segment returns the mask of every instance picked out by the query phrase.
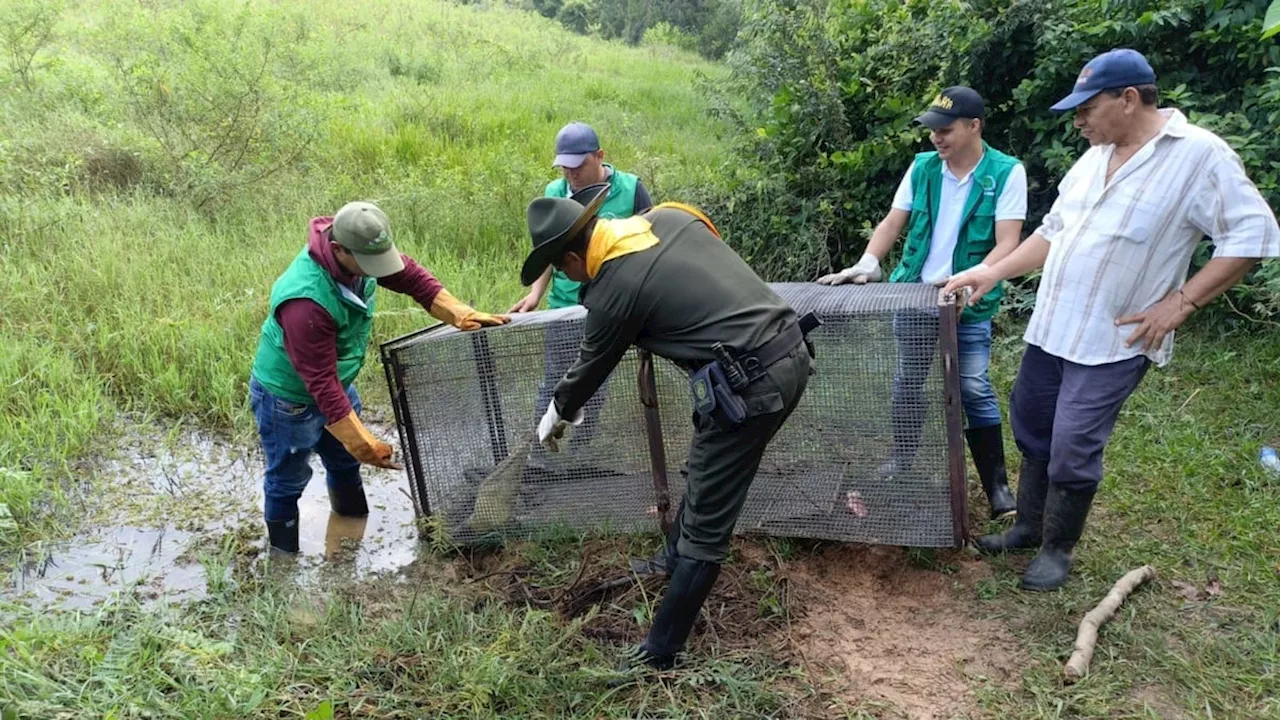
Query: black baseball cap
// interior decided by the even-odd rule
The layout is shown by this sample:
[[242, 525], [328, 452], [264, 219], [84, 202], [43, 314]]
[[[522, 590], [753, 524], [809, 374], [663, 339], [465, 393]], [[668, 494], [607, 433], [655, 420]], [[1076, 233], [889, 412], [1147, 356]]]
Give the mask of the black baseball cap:
[[962, 118], [981, 119], [985, 117], [985, 104], [981, 96], [971, 88], [963, 86], [952, 86], [941, 91], [934, 99], [926, 112], [915, 118], [916, 122], [935, 130], [948, 126], [956, 120]]

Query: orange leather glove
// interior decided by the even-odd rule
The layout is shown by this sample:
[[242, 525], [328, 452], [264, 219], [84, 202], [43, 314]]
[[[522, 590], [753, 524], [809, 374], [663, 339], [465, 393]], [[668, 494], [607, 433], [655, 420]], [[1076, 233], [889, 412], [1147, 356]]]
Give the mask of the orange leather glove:
[[511, 321], [508, 316], [480, 313], [454, 297], [445, 289], [441, 289], [436, 296], [428, 312], [434, 317], [461, 330], [466, 331], [476, 330], [482, 327], [501, 325]]
[[392, 462], [393, 449], [391, 445], [380, 441], [370, 434], [353, 410], [340, 421], [326, 426], [326, 430], [341, 442], [346, 450], [354, 457], [362, 463], [390, 469], [401, 470], [403, 465]]

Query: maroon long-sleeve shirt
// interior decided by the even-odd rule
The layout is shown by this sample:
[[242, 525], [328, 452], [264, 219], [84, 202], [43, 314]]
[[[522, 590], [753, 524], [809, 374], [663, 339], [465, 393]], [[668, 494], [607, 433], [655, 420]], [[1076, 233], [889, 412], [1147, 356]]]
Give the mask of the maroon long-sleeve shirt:
[[[292, 365], [328, 422], [333, 423], [347, 416], [353, 408], [340, 382], [337, 369], [336, 325], [327, 311], [310, 299], [301, 298], [285, 301], [276, 309], [276, 318], [284, 333], [284, 347]], [[443, 286], [431, 273], [406, 255], [402, 255], [406, 267], [400, 272], [377, 280], [379, 286], [410, 296], [425, 309], [429, 308]], [[338, 281], [356, 291], [361, 279], [342, 268], [331, 251], [329, 234], [332, 218], [322, 217], [311, 220], [308, 248], [310, 256]]]

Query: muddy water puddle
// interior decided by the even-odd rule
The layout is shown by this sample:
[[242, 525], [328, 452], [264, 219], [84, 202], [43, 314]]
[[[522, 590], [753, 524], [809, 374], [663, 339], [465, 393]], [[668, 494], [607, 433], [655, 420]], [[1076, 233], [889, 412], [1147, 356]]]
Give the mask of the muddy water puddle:
[[[226, 576], [228, 554], [258, 553], [266, 546], [262, 521], [261, 453], [259, 448], [238, 446], [197, 430], [141, 429], [132, 431], [117, 454], [99, 464], [92, 487], [97, 496], [86, 500], [86, 529], [67, 541], [41, 544], [28, 548], [12, 569], [10, 586], [0, 589], [0, 598], [35, 606], [86, 610], [123, 591], [146, 603], [171, 603], [201, 598], [206, 594], [209, 578]], [[363, 475], [370, 512], [368, 518], [344, 518], [330, 512], [323, 469], [317, 456], [312, 458], [313, 475], [300, 502], [300, 554], [289, 561], [308, 571], [297, 575], [299, 582], [355, 580], [401, 568], [416, 560], [419, 550], [412, 505], [402, 488], [406, 487], [403, 473], [364, 468]], [[394, 437], [394, 428], [372, 426], [379, 436]]]
[[192, 540], [193, 534], [171, 528], [157, 529], [121, 527], [100, 534], [95, 538], [82, 538], [64, 548], [32, 548], [15, 576], [14, 595], [25, 602], [46, 606], [56, 605], [72, 609], [86, 609], [114, 592], [135, 592], [143, 600], [179, 601], [198, 598], [203, 595], [206, 582], [202, 565], [183, 562], [181, 557]]

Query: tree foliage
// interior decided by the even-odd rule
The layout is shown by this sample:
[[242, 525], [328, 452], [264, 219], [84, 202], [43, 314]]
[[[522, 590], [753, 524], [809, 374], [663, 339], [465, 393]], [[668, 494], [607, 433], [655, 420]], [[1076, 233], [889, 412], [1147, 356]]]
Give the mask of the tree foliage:
[[620, 39], [630, 44], [639, 44], [651, 28], [658, 31], [648, 35], [649, 41], [671, 44], [684, 49], [694, 51], [712, 59], [719, 59], [733, 46], [741, 23], [742, 9], [739, 0], [526, 0], [534, 10], [547, 17], [557, 19], [568, 28], [583, 34], [596, 34], [607, 39]]

